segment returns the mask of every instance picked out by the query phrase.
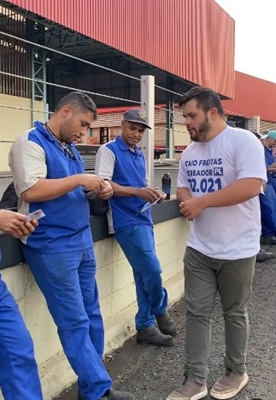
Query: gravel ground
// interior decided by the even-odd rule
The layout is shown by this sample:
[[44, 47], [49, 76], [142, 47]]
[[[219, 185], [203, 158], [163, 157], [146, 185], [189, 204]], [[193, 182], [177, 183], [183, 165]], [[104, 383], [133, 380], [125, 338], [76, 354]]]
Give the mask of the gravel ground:
[[[165, 400], [172, 390], [181, 385], [183, 376], [184, 354], [184, 345], [185, 321], [183, 300], [174, 306], [171, 313], [177, 324], [179, 333], [176, 339], [175, 347], [168, 349], [137, 345], [134, 339], [130, 340], [120, 349], [111, 356], [107, 357], [106, 366], [113, 379], [115, 388], [132, 392], [137, 396], [137, 400]], [[257, 263], [253, 296], [249, 307], [251, 331], [248, 358], [248, 371], [251, 377], [250, 384], [234, 400], [276, 400], [276, 272], [276, 258], [263, 263]], [[223, 332], [224, 328], [219, 302], [218, 301], [213, 321], [213, 328], [212, 347], [209, 366], [210, 372], [208, 382], [209, 388], [221, 374], [223, 370], [224, 340]], [[56, 400], [77, 400], [76, 387], [73, 387]], [[276, 254], [276, 246], [272, 246], [268, 249]], [[206, 400], [212, 399], [207, 396]]]

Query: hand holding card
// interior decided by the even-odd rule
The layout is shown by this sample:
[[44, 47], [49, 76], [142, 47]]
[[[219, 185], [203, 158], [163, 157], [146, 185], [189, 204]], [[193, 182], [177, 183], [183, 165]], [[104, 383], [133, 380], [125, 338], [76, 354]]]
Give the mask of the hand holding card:
[[35, 219], [36, 220], [38, 220], [44, 217], [45, 215], [41, 209], [39, 209], [35, 211], [26, 215], [26, 222], [30, 222]]

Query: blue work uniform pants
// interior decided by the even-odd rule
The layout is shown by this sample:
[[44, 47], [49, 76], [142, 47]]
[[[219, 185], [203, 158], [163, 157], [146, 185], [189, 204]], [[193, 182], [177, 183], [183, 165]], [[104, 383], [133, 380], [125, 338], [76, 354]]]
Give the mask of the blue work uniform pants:
[[271, 182], [273, 188], [276, 195], [276, 174], [273, 174], [273, 176]]
[[276, 225], [274, 222], [273, 213], [273, 209], [269, 200], [264, 194], [260, 194], [259, 196], [261, 213], [262, 235], [264, 237], [269, 237], [276, 236]]
[[8, 290], [6, 285], [2, 280], [0, 274], [0, 386], [5, 400], [42, 400], [42, 393], [38, 370], [34, 355], [33, 342], [24, 322], [14, 298]]
[[81, 251], [53, 254], [45, 254], [34, 251], [23, 245], [23, 252], [37, 283], [45, 298], [50, 312], [57, 326], [58, 334], [65, 354], [74, 371], [78, 377], [79, 391], [87, 400], [98, 400], [111, 388], [112, 382], [102, 361], [104, 349], [104, 328], [99, 304], [98, 291], [96, 281], [96, 265], [94, 253], [92, 248]]
[[273, 189], [272, 185], [269, 182], [266, 187], [265, 194], [266, 199], [269, 201], [271, 210], [272, 210], [272, 216], [274, 224], [276, 225], [276, 194]]
[[153, 227], [148, 225], [135, 225], [115, 233], [115, 237], [123, 251], [133, 270], [133, 274], [136, 287], [138, 310], [135, 320], [137, 330], [155, 325], [156, 320], [156, 316], [161, 315], [166, 311], [168, 304], [168, 297], [166, 289], [162, 285], [162, 278], [161, 276], [162, 270], [158, 259], [156, 253]]

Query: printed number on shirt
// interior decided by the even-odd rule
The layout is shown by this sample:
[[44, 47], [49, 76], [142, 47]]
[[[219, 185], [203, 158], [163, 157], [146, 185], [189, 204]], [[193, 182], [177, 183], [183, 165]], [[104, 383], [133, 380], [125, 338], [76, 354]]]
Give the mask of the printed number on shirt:
[[198, 181], [196, 179], [192, 178], [193, 179], [188, 179], [189, 182], [191, 187], [192, 192], [197, 193], [209, 193], [214, 192], [221, 189], [222, 188], [221, 179], [219, 178], [214, 179], [212, 178], [204, 178]]

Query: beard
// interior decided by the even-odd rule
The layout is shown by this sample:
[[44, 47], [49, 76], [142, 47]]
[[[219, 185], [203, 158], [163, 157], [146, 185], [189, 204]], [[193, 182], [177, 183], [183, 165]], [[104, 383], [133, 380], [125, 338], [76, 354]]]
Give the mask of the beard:
[[74, 140], [73, 135], [74, 137], [73, 121], [73, 117], [69, 119], [64, 121], [61, 127], [61, 131], [60, 137], [61, 135], [61, 141], [67, 144], [72, 144], [73, 140]]
[[193, 129], [191, 135], [192, 142], [193, 141], [198, 142], [202, 142], [206, 140], [207, 134], [210, 132], [211, 128], [211, 126], [208, 118], [206, 115], [205, 121], [199, 126], [198, 130]]

